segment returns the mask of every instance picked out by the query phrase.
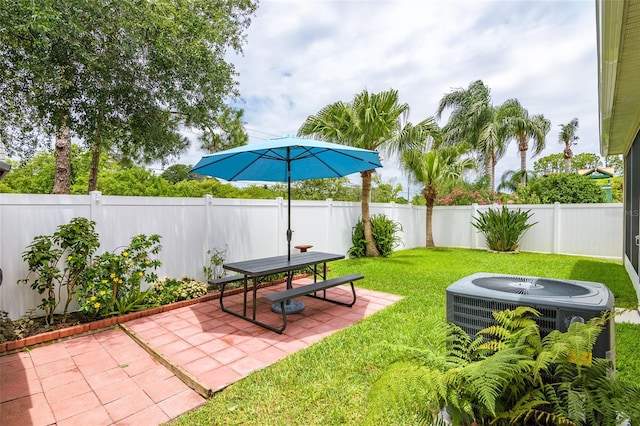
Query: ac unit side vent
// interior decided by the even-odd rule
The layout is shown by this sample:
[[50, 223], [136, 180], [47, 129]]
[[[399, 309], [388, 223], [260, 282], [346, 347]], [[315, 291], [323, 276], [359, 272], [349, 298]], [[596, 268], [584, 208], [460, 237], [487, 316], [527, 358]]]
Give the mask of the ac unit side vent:
[[[462, 328], [467, 333], [473, 335], [485, 328], [495, 324], [495, 320], [493, 316], [493, 312], [502, 311], [508, 309], [513, 310], [523, 304], [508, 303], [486, 299], [480, 299], [456, 295], [453, 298], [453, 322]], [[540, 313], [540, 317], [533, 317], [540, 328], [541, 334], [544, 336], [557, 328], [557, 310], [533, 305], [529, 305]]]

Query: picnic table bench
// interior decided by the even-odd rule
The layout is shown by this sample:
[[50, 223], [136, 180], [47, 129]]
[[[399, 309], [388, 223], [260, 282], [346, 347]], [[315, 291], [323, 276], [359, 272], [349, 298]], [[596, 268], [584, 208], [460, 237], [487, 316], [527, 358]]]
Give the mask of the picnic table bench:
[[[343, 259], [344, 255], [316, 252], [302, 252], [295, 254], [223, 264], [225, 269], [240, 273], [241, 274], [209, 281], [213, 285], [221, 285], [219, 302], [223, 311], [281, 334], [286, 327], [287, 323], [285, 304], [295, 298], [303, 295], [350, 307], [356, 302], [356, 294], [353, 282], [365, 277], [359, 274], [353, 274], [326, 280], [326, 262], [334, 260]], [[282, 312], [282, 324], [278, 327], [256, 320], [256, 313], [258, 282], [258, 278], [263, 276], [284, 272], [288, 273], [287, 289], [276, 293], [266, 295], [261, 299], [278, 305], [281, 309], [276, 312]], [[243, 282], [243, 297], [242, 312], [238, 312], [227, 309], [224, 304], [224, 294], [226, 285], [234, 282]], [[326, 290], [348, 282], [351, 286], [353, 297], [351, 302], [344, 302], [327, 297]], [[314, 283], [293, 288], [291, 284], [293, 272], [308, 267], [312, 268], [314, 279]], [[252, 314], [247, 314], [249, 288], [249, 280], [253, 280], [252, 291]], [[318, 272], [318, 265], [322, 266]], [[317, 292], [323, 292], [319, 296]], [[316, 279], [320, 276], [321, 280]]]
[[[297, 297], [306, 296], [345, 306], [352, 307], [356, 300], [356, 294], [353, 282], [364, 278], [364, 275], [358, 274], [352, 274], [334, 278], [328, 280], [318, 281], [311, 284], [288, 289], [276, 293], [272, 293], [262, 297], [263, 300], [272, 303], [280, 303], [280, 311], [282, 314], [282, 325], [279, 329], [280, 334], [286, 328], [287, 322], [285, 303]], [[326, 290], [333, 287], [349, 283], [351, 287], [353, 298], [351, 302], [344, 302], [326, 297]], [[322, 290], [322, 297], [315, 294]]]

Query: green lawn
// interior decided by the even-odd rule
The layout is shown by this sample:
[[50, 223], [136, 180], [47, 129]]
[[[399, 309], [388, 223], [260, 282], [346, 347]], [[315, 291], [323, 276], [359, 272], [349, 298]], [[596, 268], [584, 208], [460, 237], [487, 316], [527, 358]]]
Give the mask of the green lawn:
[[[455, 249], [413, 249], [400, 251], [387, 258], [365, 259], [351, 259], [331, 263], [333, 276], [357, 272], [365, 275], [365, 279], [357, 284], [361, 287], [402, 295], [404, 299], [365, 320], [240, 381], [219, 393], [201, 409], [185, 415], [175, 422], [179, 425], [362, 425], [367, 404], [366, 395], [371, 385], [386, 367], [399, 356], [399, 346], [419, 347], [442, 343], [446, 311], [445, 288], [460, 278], [478, 272], [489, 272], [593, 281], [606, 284], [615, 295], [617, 307], [637, 308], [637, 299], [631, 283], [621, 263], [588, 258], [530, 253], [498, 254], [477, 250]], [[617, 368], [621, 377], [634, 378], [640, 377], [640, 362], [635, 354], [640, 350], [640, 325], [616, 326]], [[403, 424], [410, 424], [412, 419], [404, 419]]]

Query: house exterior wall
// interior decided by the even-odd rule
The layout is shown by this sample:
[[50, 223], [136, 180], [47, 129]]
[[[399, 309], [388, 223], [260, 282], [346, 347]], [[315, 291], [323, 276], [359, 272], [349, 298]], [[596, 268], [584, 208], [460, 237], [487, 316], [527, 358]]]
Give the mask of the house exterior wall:
[[624, 181], [624, 235], [625, 265], [640, 299], [640, 249], [639, 245], [640, 223], [640, 130], [637, 134], [631, 147], [624, 159], [625, 168]]

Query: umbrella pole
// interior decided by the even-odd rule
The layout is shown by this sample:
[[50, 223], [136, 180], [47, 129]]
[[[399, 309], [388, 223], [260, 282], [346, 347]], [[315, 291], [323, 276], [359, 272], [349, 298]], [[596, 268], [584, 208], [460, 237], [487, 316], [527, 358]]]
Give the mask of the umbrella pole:
[[[287, 146], [287, 182], [288, 188], [287, 192], [288, 200], [287, 204], [288, 208], [288, 224], [287, 235], [288, 249], [287, 258], [290, 262], [291, 252], [291, 242], [292, 238], [291, 221], [291, 175], [290, 152], [290, 148]], [[285, 313], [292, 314], [301, 312], [305, 307], [304, 303], [297, 300], [287, 300], [284, 305]], [[286, 288], [291, 290], [294, 271], [288, 271], [287, 278]], [[281, 313], [281, 305], [278, 303], [274, 303], [271, 308], [275, 313]]]
[[287, 191], [288, 199], [287, 205], [288, 207], [288, 227], [287, 231], [288, 251], [288, 260], [290, 260], [291, 252], [291, 242], [292, 238], [291, 221], [291, 167], [289, 155], [289, 148], [287, 148], [287, 175], [288, 193]]

